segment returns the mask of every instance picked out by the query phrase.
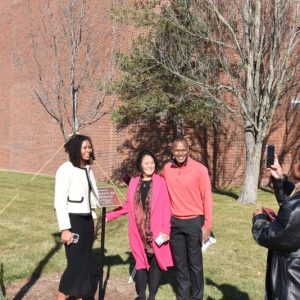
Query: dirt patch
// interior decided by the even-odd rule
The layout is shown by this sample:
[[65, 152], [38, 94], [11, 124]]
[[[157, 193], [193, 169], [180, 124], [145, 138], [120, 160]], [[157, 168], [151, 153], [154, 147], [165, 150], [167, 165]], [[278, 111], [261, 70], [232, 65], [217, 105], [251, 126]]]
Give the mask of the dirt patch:
[[[24, 280], [16, 282], [10, 285], [6, 289], [6, 296], [8, 300], [52, 300], [56, 299], [57, 291], [61, 274], [52, 274], [50, 275], [43, 276], [36, 280]], [[111, 300], [134, 299], [136, 296], [134, 283], [128, 284], [127, 281], [119, 278], [114, 278], [110, 277], [107, 281], [105, 289], [105, 300]], [[98, 300], [98, 290], [95, 296], [95, 300]]]

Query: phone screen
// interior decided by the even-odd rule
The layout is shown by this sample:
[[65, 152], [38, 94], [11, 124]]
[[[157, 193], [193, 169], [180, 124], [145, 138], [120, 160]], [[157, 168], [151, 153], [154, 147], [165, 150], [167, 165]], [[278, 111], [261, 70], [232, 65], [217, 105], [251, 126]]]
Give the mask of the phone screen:
[[266, 167], [268, 168], [274, 163], [275, 147], [274, 145], [267, 145], [266, 148]]

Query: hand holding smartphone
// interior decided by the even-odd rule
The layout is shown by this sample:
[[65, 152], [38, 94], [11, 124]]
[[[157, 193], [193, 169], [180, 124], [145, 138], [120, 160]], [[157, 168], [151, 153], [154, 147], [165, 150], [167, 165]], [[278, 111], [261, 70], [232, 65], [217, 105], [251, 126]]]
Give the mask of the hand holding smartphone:
[[73, 239], [72, 243], [78, 243], [79, 239], [79, 234], [75, 233], [73, 233]]
[[275, 146], [273, 145], [266, 145], [266, 168], [270, 168], [270, 166], [274, 164], [275, 150]]
[[267, 216], [270, 222], [276, 221], [275, 220], [277, 216], [275, 212], [271, 209], [266, 207], [262, 207], [262, 210], [263, 214]]

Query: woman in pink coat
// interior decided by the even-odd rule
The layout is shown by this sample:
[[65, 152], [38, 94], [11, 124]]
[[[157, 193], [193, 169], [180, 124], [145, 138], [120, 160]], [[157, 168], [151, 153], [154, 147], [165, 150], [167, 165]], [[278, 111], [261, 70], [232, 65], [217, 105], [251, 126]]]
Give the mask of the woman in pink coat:
[[126, 199], [122, 207], [111, 212], [107, 213], [107, 221], [110, 221], [128, 213], [128, 233], [131, 250], [136, 262], [135, 268], [136, 270], [136, 284], [138, 295], [138, 299], [142, 300], [146, 299], [146, 287], [149, 276], [149, 300], [154, 300], [159, 284], [162, 271], [166, 271], [168, 267], [173, 266], [172, 257], [169, 244], [171, 210], [170, 205], [170, 200], [166, 184], [163, 178], [156, 174], [158, 166], [156, 157], [150, 150], [142, 150], [139, 154], [136, 162], [137, 168], [141, 175], [132, 179], [130, 182]]

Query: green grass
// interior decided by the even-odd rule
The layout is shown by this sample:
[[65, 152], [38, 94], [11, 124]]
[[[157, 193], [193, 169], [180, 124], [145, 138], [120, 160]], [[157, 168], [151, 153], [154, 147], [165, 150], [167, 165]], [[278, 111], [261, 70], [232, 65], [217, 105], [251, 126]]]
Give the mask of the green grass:
[[[54, 177], [39, 176], [30, 182], [32, 175], [1, 171], [0, 176], [0, 212], [14, 196], [19, 188], [20, 195], [0, 216], [0, 263], [3, 267], [3, 281], [5, 286], [18, 279], [57, 272], [62, 272], [65, 267], [65, 260], [64, 251], [58, 237], [58, 230], [53, 205]], [[263, 205], [276, 208], [275, 197], [270, 193], [259, 191], [258, 204], [245, 206], [239, 204], [230, 196], [223, 194], [214, 194], [214, 225], [213, 230], [218, 242], [209, 248], [204, 255], [204, 263], [206, 284], [205, 291], [205, 299], [224, 299], [233, 300], [254, 299], [252, 300], [263, 299], [266, 250], [256, 245], [251, 235], [251, 222], [252, 212]], [[110, 268], [110, 276], [128, 279], [133, 263], [128, 245], [127, 232], [127, 218], [123, 217], [106, 225], [106, 265], [105, 269]], [[164, 275], [157, 297], [158, 300], [175, 299], [173, 289], [176, 285], [174, 271], [172, 270]], [[94, 253], [98, 255], [100, 242], [98, 238], [94, 246]]]

